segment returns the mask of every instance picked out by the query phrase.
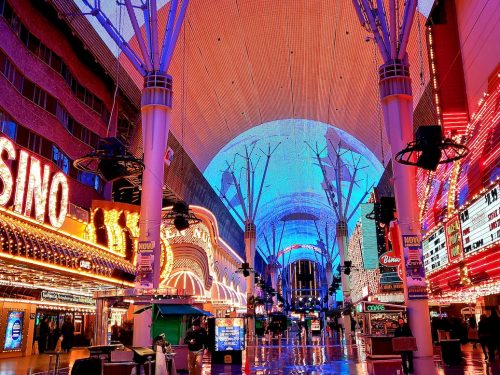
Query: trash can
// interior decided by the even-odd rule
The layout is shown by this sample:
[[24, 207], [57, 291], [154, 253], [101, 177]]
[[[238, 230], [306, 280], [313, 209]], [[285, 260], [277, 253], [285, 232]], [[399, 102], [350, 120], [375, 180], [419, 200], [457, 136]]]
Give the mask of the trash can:
[[441, 351], [442, 360], [444, 364], [449, 365], [456, 365], [461, 364], [462, 360], [462, 354], [460, 344], [460, 339], [452, 339], [450, 340], [444, 340], [440, 341]]

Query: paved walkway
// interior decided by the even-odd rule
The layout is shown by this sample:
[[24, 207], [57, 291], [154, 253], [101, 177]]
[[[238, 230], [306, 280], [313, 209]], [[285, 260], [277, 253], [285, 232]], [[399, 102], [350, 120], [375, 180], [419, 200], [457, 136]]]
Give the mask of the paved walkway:
[[[364, 355], [362, 341], [358, 340], [350, 345], [342, 344], [336, 340], [324, 339], [314, 337], [309, 340], [300, 340], [294, 337], [289, 339], [276, 339], [264, 340], [260, 338], [254, 343], [248, 346], [243, 355], [243, 364], [239, 366], [210, 365], [210, 359], [208, 355], [204, 361], [204, 374], [223, 375], [241, 374], [250, 375], [288, 375], [357, 374], [390, 375], [402, 374], [399, 360], [377, 361], [367, 361]], [[426, 371], [415, 375], [429, 375], [433, 374], [444, 375], [500, 374], [500, 359], [491, 363], [484, 361], [480, 348], [473, 350], [471, 344], [462, 346], [464, 360], [461, 366], [444, 366], [437, 355]], [[50, 356], [46, 354], [35, 356], [0, 360], [0, 375], [48, 374]], [[66, 375], [76, 359], [88, 357], [88, 351], [84, 349], [74, 349], [68, 354], [61, 354], [61, 375]], [[185, 367], [178, 363], [177, 368]]]

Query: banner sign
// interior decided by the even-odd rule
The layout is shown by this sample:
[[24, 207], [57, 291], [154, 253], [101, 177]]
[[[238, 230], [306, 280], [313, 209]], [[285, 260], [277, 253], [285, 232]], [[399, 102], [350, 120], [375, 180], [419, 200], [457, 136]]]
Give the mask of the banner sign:
[[155, 241], [138, 241], [137, 262], [137, 267], [136, 287], [140, 288], [153, 289], [153, 267], [154, 257]]
[[408, 291], [408, 299], [427, 299], [427, 287], [425, 277], [425, 271], [423, 261], [423, 254], [420, 235], [402, 235], [405, 265], [406, 275], [406, 283]]
[[215, 318], [215, 351], [238, 351], [244, 349], [244, 327], [242, 318]]
[[463, 240], [463, 254], [467, 255], [477, 251], [499, 240], [500, 238], [500, 211], [499, 186], [497, 185], [491, 189], [479, 199], [473, 203], [467, 208], [460, 212], [461, 236]]
[[453, 216], [445, 225], [446, 239], [448, 251], [448, 254], [450, 262], [456, 259], [461, 258], [462, 254], [462, 238], [461, 234], [460, 221], [458, 216]]
[[77, 304], [95, 305], [95, 301], [92, 297], [88, 296], [79, 295], [50, 291], [42, 290], [41, 295], [41, 301], [49, 301], [66, 303]]

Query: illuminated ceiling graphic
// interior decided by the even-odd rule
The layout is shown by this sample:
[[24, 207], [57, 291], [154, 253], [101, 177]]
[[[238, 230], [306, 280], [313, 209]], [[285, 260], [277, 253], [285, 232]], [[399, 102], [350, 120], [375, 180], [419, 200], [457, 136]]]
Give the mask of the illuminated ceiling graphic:
[[[329, 128], [369, 165], [370, 174], [362, 186], [378, 181], [382, 170], [379, 160], [387, 162], [389, 147], [379, 103], [378, 70], [381, 60], [369, 32], [361, 27], [351, 0], [319, 0], [312, 3], [306, 0], [254, 0], [250, 1], [218, 0], [191, 0], [169, 72], [172, 76], [174, 89], [171, 130], [212, 185], [220, 188], [226, 160], [233, 160], [236, 152], [241, 152], [244, 145], [257, 141], [259, 148], [282, 141], [273, 159], [256, 223], [259, 231], [268, 230], [273, 222], [280, 235], [282, 222], [286, 221], [284, 240], [280, 247], [315, 244], [318, 239], [315, 222], [323, 233], [326, 221], [330, 226], [329, 231], [334, 232], [335, 219], [321, 188], [322, 175], [318, 166], [314, 164], [314, 154], [303, 142], [325, 146], [325, 134]], [[421, 0], [411, 33], [408, 48], [415, 106], [429, 81], [425, 34], [425, 20], [434, 0]], [[103, 11], [134, 49], [139, 50], [125, 10], [113, 1], [100, 1]], [[89, 16], [89, 20], [111, 50], [119, 59], [139, 88], [143, 87], [143, 80], [93, 17]], [[161, 26], [166, 24], [170, 6], [169, 1], [158, 1], [158, 19]], [[315, 257], [315, 252], [305, 247], [288, 253], [287, 258], [279, 261], [287, 263], [291, 257]], [[142, 12], [138, 6], [136, 16], [144, 29]], [[83, 11], [89, 10], [81, 0], [73, 0]], [[361, 197], [362, 187], [356, 187], [356, 199]], [[259, 248], [266, 252], [267, 244], [259, 242]], [[348, 222], [351, 228], [358, 217], [354, 217]], [[142, 138], [138, 136], [136, 141], [139, 146]], [[165, 30], [160, 30], [160, 41]]]
[[[380, 125], [383, 121], [379, 107], [378, 68], [381, 63], [375, 44], [370, 39], [371, 34], [361, 27], [351, 0], [320, 0], [312, 3], [306, 0], [249, 0], [245, 1], [223, 0], [192, 0], [189, 4], [183, 29], [177, 45], [169, 72], [172, 76], [174, 89], [171, 131], [184, 146], [187, 152], [199, 169], [203, 171], [218, 152], [234, 138], [255, 126], [280, 119], [303, 118], [331, 124], [353, 135], [382, 160], [382, 144], [385, 150], [389, 149], [385, 132], [380, 133]], [[433, 0], [419, 1], [420, 12], [415, 19], [408, 47], [415, 104], [425, 88], [418, 77], [422, 74], [424, 85], [428, 83], [427, 53], [419, 48], [425, 45], [425, 16]], [[103, 11], [133, 48], [138, 51], [138, 43], [132, 35], [132, 29], [125, 8], [114, 1], [100, 1]], [[94, 17], [86, 16], [114, 54], [118, 55], [118, 49]], [[119, 59], [139, 88], [143, 87], [143, 80], [123, 54]], [[163, 29], [168, 18], [170, 2], [158, 1], [158, 19]], [[140, 25], [144, 28], [142, 10], [138, 6], [135, 10]], [[82, 10], [88, 11], [82, 0], [74, 0]], [[132, 4], [141, 5], [141, 1], [135, 0]], [[165, 30], [160, 30], [161, 41]]]
[[[347, 197], [354, 162], [361, 158], [361, 165], [366, 166], [359, 174], [359, 181], [353, 185], [352, 202], [357, 203], [363, 196], [367, 188], [378, 182], [383, 171], [382, 165], [375, 155], [356, 139], [343, 131], [323, 123], [306, 120], [290, 119], [273, 121], [253, 128], [236, 137], [214, 157], [204, 172], [205, 177], [216, 191], [224, 193], [230, 203], [242, 215], [242, 210], [236, 196], [236, 190], [227, 171], [229, 164], [235, 163], [236, 179], [240, 179], [241, 168], [238, 168], [241, 161], [240, 155], [245, 154], [245, 146], [251, 147], [255, 144], [252, 160], [256, 161], [263, 153], [259, 150], [279, 145], [270, 160], [268, 172], [256, 218], [258, 248], [264, 256], [268, 248], [287, 249], [294, 251], [283, 251], [283, 255], [279, 257], [280, 263], [288, 263], [300, 259], [318, 260], [317, 250], [312, 246], [318, 246], [318, 230], [323, 242], [327, 242], [325, 230], [328, 221], [329, 244], [333, 246], [336, 218], [328, 202], [322, 187], [323, 176], [314, 153], [309, 146], [323, 150], [322, 157], [326, 158], [328, 150], [327, 145], [340, 143], [343, 151], [352, 150], [343, 154], [344, 169], [342, 189]], [[257, 165], [255, 175], [260, 177], [264, 168], [264, 161], [262, 157]], [[349, 228], [353, 228], [360, 214], [356, 212], [349, 222]], [[275, 246], [272, 245], [272, 225], [276, 227]], [[282, 242], [278, 242], [283, 231]], [[328, 175], [333, 180], [331, 171]], [[237, 220], [237, 214], [232, 213]]]

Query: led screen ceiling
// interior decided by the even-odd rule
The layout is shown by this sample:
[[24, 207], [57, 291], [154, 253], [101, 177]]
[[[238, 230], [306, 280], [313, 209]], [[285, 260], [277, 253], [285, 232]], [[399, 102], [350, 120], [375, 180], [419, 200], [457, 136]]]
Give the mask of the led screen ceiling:
[[[368, 32], [360, 24], [351, 0], [243, 0], [191, 0], [168, 73], [172, 76], [174, 93], [170, 131], [179, 141], [182, 137], [184, 148], [200, 170], [204, 170], [220, 149], [239, 135], [255, 126], [279, 119], [302, 118], [332, 124], [354, 136], [382, 160], [384, 150], [389, 149], [386, 133], [380, 133], [381, 116], [377, 73], [381, 58]], [[425, 37], [425, 6], [433, 1], [428, 0], [419, 2], [420, 11], [415, 18], [409, 40], [408, 51], [415, 106], [429, 82], [429, 75]], [[116, 1], [100, 1], [101, 8], [132, 49], [141, 54], [124, 6], [118, 6]], [[120, 61], [138, 88], [144, 86], [143, 78], [113, 43], [92, 15], [85, 17]], [[158, 1], [159, 40], [163, 39], [170, 8], [170, 2]], [[140, 29], [145, 30], [144, 19], [140, 5], [150, 3], [145, 1], [132, 0]], [[81, 37], [86, 41], [88, 49], [98, 58], [102, 53], [92, 37], [85, 34]], [[81, 9], [88, 11], [82, 0], [76, 0]], [[68, 22], [76, 24], [81, 18], [68, 18]], [[140, 133], [136, 143], [131, 147], [140, 147]], [[95, 0], [85, 0], [93, 4]]]
[[359, 217], [359, 210], [355, 210], [356, 204], [361, 200], [366, 200], [366, 192], [372, 185], [377, 183], [383, 171], [382, 165], [371, 151], [348, 133], [321, 122], [297, 119], [288, 119], [269, 122], [251, 129], [241, 134], [224, 147], [211, 161], [203, 174], [215, 190], [227, 198], [226, 205], [235, 207], [238, 214], [231, 210], [235, 218], [243, 226], [237, 215], [244, 217], [230, 170], [234, 172], [236, 180], [241, 183], [243, 195], [246, 196], [245, 175], [246, 162], [243, 157], [247, 151], [251, 154], [251, 160], [255, 165], [256, 187], [265, 168], [265, 152], [275, 149], [271, 156], [256, 219], [258, 250], [265, 256], [274, 249], [280, 250], [279, 263], [288, 263], [300, 259], [318, 260], [318, 254], [327, 243], [330, 249], [334, 244], [336, 217], [328, 202], [323, 186], [324, 178], [316, 156], [316, 148], [320, 153], [327, 177], [335, 190], [334, 170], [328, 158], [328, 153], [333, 160], [335, 156], [332, 147], [340, 145], [342, 168], [342, 194], [347, 198], [355, 164], [362, 168], [358, 171], [353, 184], [349, 213], [354, 211], [348, 223], [351, 231]]
[[[121, 33], [125, 40], [130, 40], [133, 35], [133, 29], [131, 23], [126, 14], [126, 9], [118, 7], [116, 1], [101, 1], [101, 8], [111, 21], [113, 21]], [[119, 52], [114, 42], [97, 20], [96, 18], [90, 17], [89, 19], [91, 23], [106, 44], [115, 55], [118, 56]], [[427, 17], [435, 0], [419, 0], [418, 4], [420, 13]], [[144, 23], [141, 10], [138, 5], [135, 10], [139, 25], [142, 27]], [[75, 0], [75, 4], [84, 12], [89, 11], [83, 0]], [[166, 0], [157, 0], [157, 6], [159, 10], [170, 2]], [[190, 6], [196, 6], [196, 0], [191, 0]], [[132, 3], [139, 5], [139, 1], [132, 1]], [[93, 5], [94, 0], [87, 0]], [[145, 3], [145, 1], [140, 2]]]

